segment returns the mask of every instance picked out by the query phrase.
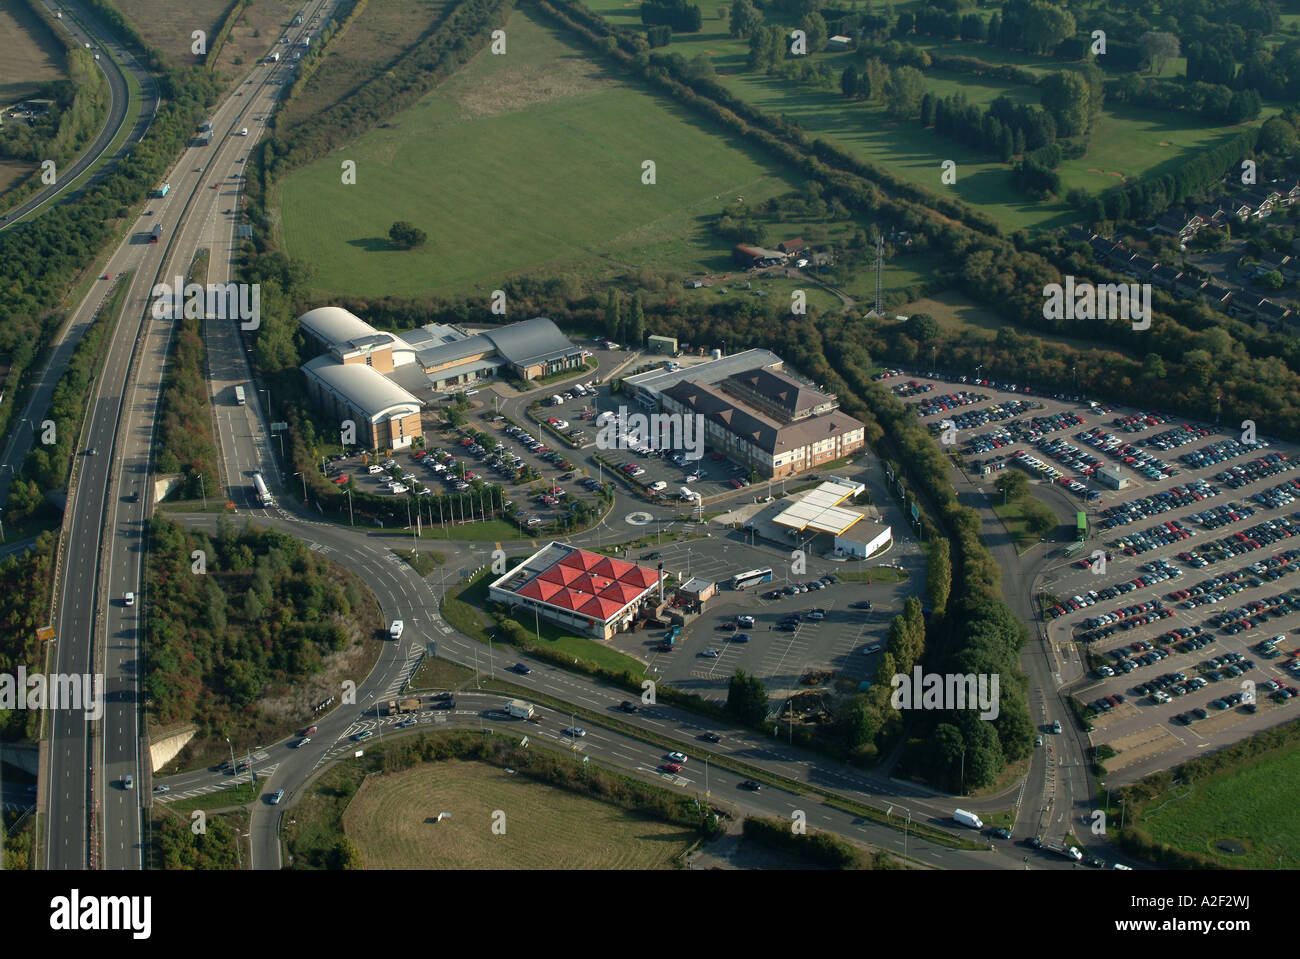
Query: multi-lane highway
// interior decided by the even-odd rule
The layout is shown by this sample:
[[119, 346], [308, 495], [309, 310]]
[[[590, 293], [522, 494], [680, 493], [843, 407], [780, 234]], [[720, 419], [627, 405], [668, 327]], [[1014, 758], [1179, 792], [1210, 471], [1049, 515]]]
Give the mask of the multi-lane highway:
[[[142, 867], [141, 806], [150, 799], [140, 641], [146, 521], [152, 506], [148, 472], [172, 322], [151, 318], [153, 284], [184, 274], [197, 250], [210, 250], [208, 282], [225, 282], [232, 276], [235, 222], [244, 159], [274, 106], [287, 65], [259, 63], [213, 113], [214, 144], [186, 150], [170, 175], [171, 194], [153, 202], [109, 261], [108, 272], [130, 274], [123, 319], [95, 386], [70, 498], [71, 519], [57, 613], [57, 671], [103, 673], [107, 679], [107, 708], [96, 739], [80, 714], [53, 714], [42, 792], [46, 823], [44, 864], [51, 868], [81, 868], [92, 862], [100, 835], [104, 868]], [[385, 615], [408, 623], [402, 642], [387, 644], [370, 677], [358, 677], [358, 702], [325, 716], [309, 747], [268, 746], [268, 787], [294, 791], [320, 764], [339, 755], [367, 705], [399, 692], [431, 641], [440, 656], [499, 674], [506, 661], [487, 662], [481, 645], [454, 632], [438, 615], [441, 587], [422, 578], [391, 553], [396, 540], [321, 522], [292, 506], [260, 509], [249, 493], [250, 473], [261, 470], [277, 493], [285, 490], [272, 445], [267, 405], [252, 383], [238, 319], [208, 319], [205, 332], [222, 476], [210, 478], [209, 495], [228, 495], [259, 522], [289, 530], [360, 575], [373, 590]], [[950, 816], [951, 800], [880, 774], [859, 773], [814, 754], [733, 729], [718, 749], [799, 782], [816, 783], [858, 800], [905, 804], [914, 821]], [[612, 710], [627, 693], [537, 662], [532, 676], [511, 678], [537, 692], [593, 710]], [[632, 736], [595, 728], [585, 747], [597, 759], [653, 776], [655, 748]], [[952, 868], [1019, 866], [1019, 855], [952, 850], [912, 839], [911, 852], [927, 864]], [[259, 868], [280, 867], [279, 807], [257, 804], [251, 819], [252, 863]], [[663, 706], [625, 721], [698, 747], [699, 718]], [[810, 822], [899, 852], [900, 834], [821, 807]], [[809, 800], [775, 790], [728, 800], [741, 808], [786, 815]], [[487, 546], [446, 543], [450, 569], [478, 566], [487, 560]], [[208, 788], [224, 780], [213, 773], [191, 773], [168, 780], [175, 794]], [[466, 696], [460, 720], [475, 722], [489, 700]], [[150, 245], [144, 233], [156, 223], [163, 224], [164, 242]], [[304, 22], [330, 4], [319, 1], [303, 8]], [[247, 406], [232, 402], [234, 385], [246, 386]], [[723, 773], [717, 787], [735, 792], [734, 774]], [[699, 789], [694, 767], [681, 788]], [[215, 527], [215, 518], [199, 515], [188, 522]], [[128, 590], [140, 598], [129, 607], [122, 600]], [[1021, 579], [1013, 576], [1010, 590], [1024, 592]]]
[[[104, 51], [98, 64], [107, 77], [112, 98], [105, 125], [96, 139], [69, 169], [60, 171], [56, 181], [16, 209], [7, 213], [0, 231], [10, 228], [48, 205], [70, 188], [82, 173], [101, 157], [118, 134], [128, 114], [128, 90], [122, 67], [131, 72], [144, 95], [137, 121], [113, 159], [120, 157], [142, 138], [154, 119], [158, 106], [156, 84], [151, 75], [90, 15], [78, 4], [65, 5], [66, 16], [60, 21], [78, 42], [91, 44], [93, 49]], [[12, 478], [20, 471], [50, 404], [54, 390], [108, 290], [97, 289], [84, 299], [55, 335], [48, 358], [38, 376], [20, 420], [16, 421], [0, 460], [0, 502], [5, 502]], [[71, 19], [74, 13], [81, 23]]]
[[[130, 273], [123, 317], [93, 391], [69, 498], [70, 523], [56, 615], [56, 671], [104, 674], [108, 701], [97, 740], [80, 714], [53, 713], [48, 740], [45, 864], [50, 868], [84, 868], [96, 853], [95, 832], [103, 836], [103, 867], [140, 868], [140, 789], [125, 789], [125, 777], [142, 780], [140, 670], [140, 604], [125, 606], [125, 592], [141, 593], [145, 521], [150, 509], [149, 460], [172, 321], [152, 319], [152, 287], [186, 273], [196, 251], [223, 243], [212, 282], [228, 276], [234, 213], [238, 200], [242, 161], [271, 108], [290, 69], [283, 64], [258, 64], [211, 115], [216, 133], [212, 145], [186, 149], [168, 179], [173, 187], [166, 198], [153, 200], [107, 264], [109, 274]], [[156, 224], [163, 225], [163, 241], [150, 244], [147, 233]], [[328, 5], [318, 1], [301, 9], [305, 15]]]

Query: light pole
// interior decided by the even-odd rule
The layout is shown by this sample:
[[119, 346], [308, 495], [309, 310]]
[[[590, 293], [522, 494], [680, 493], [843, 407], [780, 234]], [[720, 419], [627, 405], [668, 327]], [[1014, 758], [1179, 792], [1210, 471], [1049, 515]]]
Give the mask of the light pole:
[[301, 477], [303, 486], [303, 499], [304, 509], [307, 505], [307, 493], [305, 483], [305, 471], [300, 471], [293, 474]]
[[[354, 525], [351, 495], [351, 489], [345, 489], [348, 498], [349, 512], [350, 526]], [[305, 478], [304, 480], [304, 487], [305, 485]]]
[[203, 503], [203, 508], [206, 513], [206, 498], [205, 485], [202, 472], [197, 474], [201, 487], [201, 492]]

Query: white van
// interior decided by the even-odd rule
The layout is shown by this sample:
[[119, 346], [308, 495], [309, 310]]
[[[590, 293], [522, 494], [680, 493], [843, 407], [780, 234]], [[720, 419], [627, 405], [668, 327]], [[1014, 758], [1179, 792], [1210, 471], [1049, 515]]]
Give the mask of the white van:
[[665, 481], [657, 481], [650, 485], [649, 489], [653, 492], [660, 492], [666, 489], [667, 485]]
[[367, 472], [371, 475], [378, 474], [383, 472], [383, 468], [377, 464], [372, 464], [367, 467]]

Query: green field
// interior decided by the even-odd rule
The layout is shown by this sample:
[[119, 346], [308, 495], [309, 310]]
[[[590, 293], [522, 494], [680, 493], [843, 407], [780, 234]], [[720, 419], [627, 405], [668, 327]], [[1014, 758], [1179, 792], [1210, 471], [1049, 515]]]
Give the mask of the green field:
[[[748, 42], [731, 38], [715, 7], [705, 6], [703, 29], [697, 34], [675, 34], [668, 49], [690, 59], [700, 53], [709, 54], [721, 81], [732, 93], [774, 115], [782, 116], [854, 153], [863, 159], [936, 192], [953, 191], [960, 200], [989, 214], [1007, 230], [1052, 228], [1074, 222], [1078, 217], [1064, 202], [1038, 203], [1014, 191], [1009, 184], [1010, 168], [922, 127], [914, 120], [900, 125], [886, 116], [881, 105], [848, 104], [838, 92], [751, 73], [746, 66]], [[1077, 186], [1096, 193], [1133, 177], [1159, 172], [1162, 165], [1208, 149], [1237, 132], [1235, 127], [1211, 126], [1195, 117], [1116, 105], [1107, 108], [1096, 129], [1086, 157], [1061, 163], [1062, 193]], [[926, 74], [928, 89], [938, 97], [962, 92], [971, 103], [986, 105], [1003, 93], [1018, 103], [1038, 103], [1037, 89], [931, 68]], [[970, 42], [936, 42], [914, 37], [915, 44], [932, 52], [966, 56], [1023, 67], [1043, 75], [1061, 68], [1055, 61]], [[604, 0], [591, 7], [615, 25], [639, 26], [638, 6]], [[814, 54], [815, 61], [828, 63], [837, 74], [853, 58], [847, 53]], [[940, 164], [949, 158], [957, 163], [957, 184], [947, 187], [940, 182]], [[1166, 63], [1162, 76], [1181, 74], [1183, 60]], [[1271, 116], [1277, 108], [1266, 108], [1262, 117]]]
[[[1296, 795], [1300, 792], [1300, 746], [1294, 744], [1187, 786], [1174, 787], [1170, 792], [1148, 806], [1140, 826], [1157, 841], [1185, 851], [1206, 856], [1226, 866], [1249, 869], [1295, 869], [1300, 867], [1300, 832], [1290, 825]], [[1238, 843], [1242, 851], [1238, 854], [1227, 853], [1215, 845], [1221, 842]]]
[[[789, 192], [798, 185], [791, 177], [770, 175], [767, 158], [737, 147], [721, 132], [701, 128], [684, 109], [619, 81], [558, 34], [517, 11], [508, 22], [509, 56], [483, 52], [433, 94], [335, 156], [295, 172], [278, 189], [285, 249], [317, 267], [318, 295], [345, 291], [355, 295], [489, 293], [512, 273], [539, 270], [598, 278], [643, 266], [687, 272], [730, 268], [730, 245], [710, 236], [703, 221], [742, 194], [751, 203]], [[405, 218], [428, 233], [428, 243], [417, 251], [394, 251], [386, 240], [390, 224]], [[357, 162], [357, 184], [340, 184], [341, 159]], [[656, 184], [642, 184], [642, 162], [656, 163]]]
[[[667, 869], [695, 840], [696, 832], [517, 776], [490, 765], [448, 760], [366, 780], [342, 818], [345, 833], [359, 849], [365, 869], [506, 869], [510, 870]], [[502, 835], [493, 831], [494, 821], [505, 823]], [[451, 817], [434, 821], [445, 811]]]

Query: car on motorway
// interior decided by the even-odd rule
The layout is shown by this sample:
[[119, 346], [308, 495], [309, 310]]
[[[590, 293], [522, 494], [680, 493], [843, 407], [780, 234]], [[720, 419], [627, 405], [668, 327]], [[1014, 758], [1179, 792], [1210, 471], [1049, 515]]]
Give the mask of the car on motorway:
[[684, 754], [680, 752], [674, 751], [667, 754], [667, 760], [674, 763], [684, 764], [688, 761], [688, 757]]
[[1060, 734], [1062, 731], [1062, 726], [1059, 720], [1053, 721], [1052, 731], [1053, 733]]
[[720, 735], [712, 732], [707, 732], [698, 737], [700, 740], [715, 744], [721, 741]]
[[310, 736], [316, 733], [318, 729], [317, 725], [312, 725], [304, 730], [300, 735], [305, 737]]
[[456, 708], [456, 703], [454, 699], [441, 699], [434, 702], [431, 708], [438, 710], [450, 710]]
[[310, 736], [305, 736], [293, 744], [294, 748], [300, 748], [304, 746], [312, 741]]
[[532, 669], [522, 662], [519, 662], [510, 667], [510, 670], [520, 675], [531, 675]]
[[134, 605], [135, 597], [133, 592], [129, 591], [125, 593], [124, 600], [124, 605], [129, 607]]
[[579, 727], [571, 726], [563, 729], [562, 733], [573, 738], [580, 738], [585, 737], [586, 731]]
[[122, 784], [123, 789], [128, 790], [133, 789], [134, 783], [132, 774], [128, 774], [123, 777]]
[[668, 773], [680, 773], [682, 767], [678, 764], [669, 762], [665, 762], [659, 767], [661, 771]]
[[638, 711], [638, 708], [636, 704], [630, 701], [625, 700], [620, 703], [618, 708], [626, 713], [634, 713]]
[[761, 784], [751, 779], [743, 780], [737, 785], [741, 788], [756, 792], [761, 790]]
[[439, 701], [450, 700], [454, 698], [454, 692], [446, 691], [437, 694], [433, 697], [435, 701]]

